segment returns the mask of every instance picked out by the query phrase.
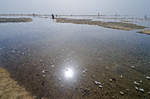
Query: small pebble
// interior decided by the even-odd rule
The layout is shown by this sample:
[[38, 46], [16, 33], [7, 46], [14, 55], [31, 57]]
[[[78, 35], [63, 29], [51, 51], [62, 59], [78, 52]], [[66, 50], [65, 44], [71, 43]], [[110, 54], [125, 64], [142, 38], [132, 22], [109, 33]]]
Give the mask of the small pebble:
[[124, 92], [120, 91], [120, 94], [123, 95], [124, 95]]
[[112, 78], [108, 80], [111, 81], [109, 82], [116, 81], [116, 78]]
[[139, 86], [141, 84], [137, 82], [135, 80], [134, 83], [134, 84]]
[[135, 67], [136, 66], [132, 66], [130, 67], [134, 69]]
[[120, 78], [123, 78], [123, 75], [120, 75]]
[[141, 80], [138, 82], [142, 83], [144, 81]]
[[126, 89], [126, 91], [130, 91], [130, 89]]
[[43, 77], [46, 77], [46, 75], [43, 75]]
[[111, 82], [114, 80], [110, 79], [108, 80]]
[[93, 78], [95, 78], [95, 75], [92, 75]]
[[103, 88], [103, 86], [101, 85], [99, 85], [99, 88]]
[[51, 65], [52, 68], [56, 66], [55, 65]]
[[139, 87], [139, 91], [144, 93], [144, 89], [140, 88]]
[[148, 93], [149, 96], [150, 94], [150, 92], [146, 92]]
[[139, 88], [137, 87], [134, 88], [137, 90], [139, 90]]
[[101, 82], [95, 81], [93, 82], [97, 85], [101, 85]]
[[45, 73], [45, 70], [42, 70], [42, 73]]
[[146, 76], [146, 79], [150, 80], [150, 77], [148, 76]]

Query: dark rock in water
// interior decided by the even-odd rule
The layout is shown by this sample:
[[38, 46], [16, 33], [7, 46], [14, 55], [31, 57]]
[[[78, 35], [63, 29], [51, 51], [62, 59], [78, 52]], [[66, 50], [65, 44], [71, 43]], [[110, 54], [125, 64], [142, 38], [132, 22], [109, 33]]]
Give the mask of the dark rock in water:
[[36, 74], [36, 76], [41, 76], [38, 74]]
[[90, 89], [86, 88], [83, 89], [82, 87], [81, 90], [83, 96], [88, 95], [89, 95]]
[[116, 81], [116, 78], [112, 78], [108, 80], [111, 81], [109, 82]]
[[43, 87], [45, 84], [45, 82], [43, 80], [41, 84]]

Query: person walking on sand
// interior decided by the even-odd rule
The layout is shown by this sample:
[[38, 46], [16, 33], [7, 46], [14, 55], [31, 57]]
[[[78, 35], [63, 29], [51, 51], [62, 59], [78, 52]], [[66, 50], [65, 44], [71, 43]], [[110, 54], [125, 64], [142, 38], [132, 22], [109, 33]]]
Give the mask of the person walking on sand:
[[54, 14], [52, 14], [52, 19], [55, 19]]

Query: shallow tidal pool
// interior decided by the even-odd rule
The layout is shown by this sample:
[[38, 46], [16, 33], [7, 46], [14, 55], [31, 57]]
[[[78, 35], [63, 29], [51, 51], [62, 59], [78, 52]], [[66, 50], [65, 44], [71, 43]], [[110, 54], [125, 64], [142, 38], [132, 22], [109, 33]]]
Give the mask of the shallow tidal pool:
[[[150, 99], [150, 79], [147, 77], [150, 77], [150, 35], [140, 34], [136, 33], [136, 31], [126, 31], [103, 28], [98, 26], [94, 26], [65, 23], [57, 23], [53, 20], [46, 18], [33, 18], [33, 22], [25, 23], [0, 23], [0, 66], [4, 69], [9, 72], [10, 78], [16, 81], [18, 85], [24, 87], [27, 92], [38, 99], [42, 98], [47, 99], [114, 99]], [[0, 85], [0, 97], [6, 94], [3, 92], [3, 87], [4, 86]], [[12, 92], [14, 88], [8, 89], [7, 93]]]

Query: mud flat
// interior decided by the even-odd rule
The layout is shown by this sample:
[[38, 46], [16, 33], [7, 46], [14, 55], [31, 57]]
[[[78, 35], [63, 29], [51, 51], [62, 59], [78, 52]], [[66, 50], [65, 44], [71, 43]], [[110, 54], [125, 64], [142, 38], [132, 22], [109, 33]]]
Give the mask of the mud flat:
[[134, 24], [130, 23], [116, 22], [109, 22], [97, 21], [93, 21], [89, 19], [76, 19], [62, 18], [56, 18], [56, 22], [61, 23], [67, 23], [82, 24], [95, 25], [102, 26], [102, 27], [115, 29], [122, 30], [130, 31], [131, 30], [142, 29], [147, 28], [145, 26], [141, 26]]
[[31, 22], [32, 20], [32, 18], [0, 18], [0, 23], [4, 23], [13, 22]]
[[6, 70], [0, 67], [0, 99], [35, 99], [35, 97], [31, 96], [25, 89], [25, 88], [17, 84], [17, 82], [13, 80], [10, 76], [9, 72]]
[[143, 30], [141, 31], [137, 32], [139, 33], [146, 34], [150, 35], [150, 30]]

